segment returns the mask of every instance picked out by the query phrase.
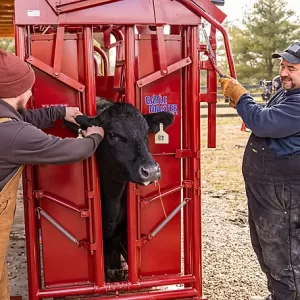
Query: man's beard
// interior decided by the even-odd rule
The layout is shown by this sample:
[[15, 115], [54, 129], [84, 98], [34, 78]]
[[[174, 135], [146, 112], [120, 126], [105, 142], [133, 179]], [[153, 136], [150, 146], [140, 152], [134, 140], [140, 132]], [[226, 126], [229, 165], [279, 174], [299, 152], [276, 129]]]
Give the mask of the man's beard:
[[286, 76], [284, 77], [280, 77], [280, 78], [282, 85], [282, 86], [286, 84], [285, 80], [289, 80], [291, 83], [291, 87], [287, 88], [284, 87], [285, 90], [291, 90], [295, 88], [296, 86], [295, 84], [290, 77]]
[[16, 106], [17, 111], [21, 114], [26, 110], [26, 107], [24, 106], [23, 101], [19, 101], [17, 104], [17, 108]]

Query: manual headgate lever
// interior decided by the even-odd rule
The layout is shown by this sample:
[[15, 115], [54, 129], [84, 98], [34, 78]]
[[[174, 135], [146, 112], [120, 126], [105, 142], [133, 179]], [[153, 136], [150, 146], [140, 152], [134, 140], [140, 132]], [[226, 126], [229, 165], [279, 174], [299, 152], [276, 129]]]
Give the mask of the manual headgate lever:
[[211, 63], [215, 70], [219, 75], [219, 76], [223, 78], [228, 76], [224, 75], [218, 67], [217, 65], [215, 56], [212, 48], [207, 34], [204, 28], [202, 27], [201, 29], [207, 45], [208, 50], [206, 54], [208, 57]]

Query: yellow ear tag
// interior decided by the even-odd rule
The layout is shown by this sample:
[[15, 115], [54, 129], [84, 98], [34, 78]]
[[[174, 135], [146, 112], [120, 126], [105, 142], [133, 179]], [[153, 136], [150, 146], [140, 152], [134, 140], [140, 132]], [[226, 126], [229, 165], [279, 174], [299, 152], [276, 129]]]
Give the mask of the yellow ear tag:
[[81, 128], [78, 129], [78, 134], [77, 138], [84, 138], [84, 136]]
[[163, 127], [163, 123], [160, 123], [160, 128], [159, 133], [158, 131], [155, 135], [155, 144], [168, 144], [169, 142], [169, 135], [164, 131]]

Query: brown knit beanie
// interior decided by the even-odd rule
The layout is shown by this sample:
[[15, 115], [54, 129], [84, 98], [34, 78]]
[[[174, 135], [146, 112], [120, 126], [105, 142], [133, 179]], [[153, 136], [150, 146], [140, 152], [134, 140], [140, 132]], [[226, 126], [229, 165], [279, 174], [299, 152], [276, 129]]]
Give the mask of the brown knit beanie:
[[13, 98], [18, 96], [22, 94], [31, 88], [35, 80], [35, 75], [33, 69], [25, 62], [18, 57], [10, 53], [0, 49], [0, 98]]

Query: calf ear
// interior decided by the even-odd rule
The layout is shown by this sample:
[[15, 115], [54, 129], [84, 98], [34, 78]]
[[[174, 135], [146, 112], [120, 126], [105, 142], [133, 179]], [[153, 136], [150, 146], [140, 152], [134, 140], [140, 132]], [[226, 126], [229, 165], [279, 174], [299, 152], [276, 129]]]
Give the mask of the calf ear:
[[166, 112], [161, 112], [157, 113], [147, 114], [143, 115], [147, 122], [149, 127], [149, 132], [157, 133], [159, 130], [159, 124], [162, 123], [164, 128], [164, 130], [170, 125], [174, 122], [174, 116], [172, 113]]
[[77, 125], [75, 123], [64, 120], [64, 123], [65, 127], [66, 127], [72, 131], [78, 133], [78, 129], [81, 128]]
[[80, 128], [84, 130], [85, 130], [92, 125], [91, 122], [91, 118], [85, 115], [79, 115], [75, 117], [76, 122], [79, 124], [80, 124]]

